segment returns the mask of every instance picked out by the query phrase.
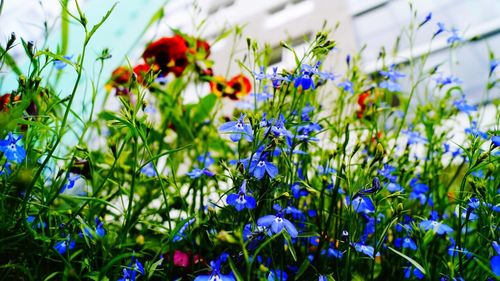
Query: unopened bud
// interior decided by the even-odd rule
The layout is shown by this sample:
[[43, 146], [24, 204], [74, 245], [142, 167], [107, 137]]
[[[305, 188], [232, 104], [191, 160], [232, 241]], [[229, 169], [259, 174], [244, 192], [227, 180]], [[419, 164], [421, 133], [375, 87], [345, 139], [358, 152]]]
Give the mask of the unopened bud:
[[6, 49], [9, 49], [14, 43], [16, 39], [16, 36], [14, 32], [12, 32], [10, 37], [7, 43]]
[[143, 245], [145, 243], [145, 239], [143, 235], [138, 235], [136, 239], [136, 244], [141, 245]]

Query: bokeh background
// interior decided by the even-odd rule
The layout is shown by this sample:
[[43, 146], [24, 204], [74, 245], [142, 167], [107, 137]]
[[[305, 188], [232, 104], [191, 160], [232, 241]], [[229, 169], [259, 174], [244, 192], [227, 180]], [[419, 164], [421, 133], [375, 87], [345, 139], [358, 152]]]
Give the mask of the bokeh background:
[[[400, 37], [399, 49], [394, 59], [385, 62], [404, 63], [411, 55], [418, 57], [430, 50], [429, 65], [442, 64], [440, 70], [446, 75], [452, 74], [462, 79], [464, 92], [471, 103], [486, 105], [493, 99], [500, 97], [498, 93], [485, 97], [484, 93], [489, 67], [488, 49], [500, 53], [500, 0], [424, 0], [412, 1], [417, 14], [417, 18], [423, 20], [430, 11], [433, 15], [432, 20], [421, 30], [411, 52], [405, 31], [410, 21], [411, 15], [408, 0], [218, 0], [202, 0], [194, 2], [183, 0], [124, 0], [119, 2], [113, 14], [92, 41], [91, 52], [94, 56], [87, 59], [91, 64], [103, 48], [109, 48], [113, 56], [104, 69], [104, 73], [110, 73], [116, 67], [126, 63], [127, 59], [134, 63], [138, 60], [146, 43], [154, 39], [172, 34], [172, 28], [203, 37], [212, 42], [222, 31], [238, 25], [243, 27], [243, 37], [236, 45], [234, 58], [229, 53], [234, 41], [229, 37], [212, 45], [212, 56], [216, 63], [214, 68], [215, 72], [232, 74], [240, 71], [231, 59], [243, 56], [246, 51], [246, 36], [251, 37], [262, 43], [267, 42], [273, 48], [272, 63], [287, 67], [293, 65], [293, 56], [280, 48], [280, 41], [287, 40], [300, 53], [306, 45], [306, 41], [325, 25], [334, 32], [332, 37], [337, 41], [337, 50], [325, 64], [326, 68], [342, 74], [345, 56], [359, 52], [363, 48], [363, 67], [368, 72], [378, 71], [383, 65], [377, 58], [381, 49], [392, 50], [396, 39]], [[0, 38], [6, 41], [12, 31], [19, 37], [34, 41], [38, 49], [49, 47], [55, 50], [60, 41], [61, 31], [60, 4], [58, 0], [5, 0], [0, 18]], [[430, 43], [430, 39], [437, 28], [437, 22], [443, 22], [449, 28], [458, 28], [458, 34], [468, 41], [451, 56], [447, 48], [445, 35]], [[98, 21], [115, 1], [79, 0], [91, 23]], [[68, 54], [78, 54], [82, 38], [81, 27], [70, 25]], [[0, 73], [0, 91], [7, 92], [16, 87], [15, 76], [8, 73]], [[12, 54], [21, 66], [27, 67], [21, 46], [17, 46]], [[64, 92], [66, 86], [63, 81], [58, 87]], [[86, 75], [92, 75], [92, 69], [87, 69]], [[66, 80], [71, 85], [71, 72]], [[70, 2], [70, 9], [74, 10], [74, 3]], [[193, 93], [188, 99], [196, 99]], [[197, 28], [203, 22], [203, 28]]]

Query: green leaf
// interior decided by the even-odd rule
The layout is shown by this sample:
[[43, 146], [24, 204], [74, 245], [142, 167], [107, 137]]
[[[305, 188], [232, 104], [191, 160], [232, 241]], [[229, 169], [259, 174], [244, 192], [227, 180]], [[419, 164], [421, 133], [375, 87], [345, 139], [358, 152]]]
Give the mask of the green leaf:
[[425, 269], [417, 262], [411, 258], [404, 254], [400, 252], [389, 246], [388, 248], [395, 253], [406, 259], [408, 261], [425, 275], [426, 273]]
[[288, 244], [288, 248], [291, 254], [294, 261], [297, 261], [297, 255], [293, 246], [290, 235], [286, 232], [283, 232], [283, 235]]

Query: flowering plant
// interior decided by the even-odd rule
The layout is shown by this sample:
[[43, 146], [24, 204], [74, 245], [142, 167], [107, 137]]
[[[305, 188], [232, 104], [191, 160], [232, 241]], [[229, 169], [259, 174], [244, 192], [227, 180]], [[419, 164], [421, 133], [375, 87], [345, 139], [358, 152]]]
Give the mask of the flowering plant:
[[[408, 59], [408, 64], [387, 64], [372, 74], [361, 70], [361, 55], [347, 56], [343, 75], [335, 75], [323, 67], [336, 45], [325, 31], [318, 32], [302, 58], [284, 42], [282, 47], [295, 55], [295, 67], [269, 66], [269, 52], [248, 38], [248, 59], [240, 73], [226, 77], [213, 71], [210, 42], [176, 31], [171, 35], [148, 42], [136, 63], [117, 67], [104, 84], [100, 78], [92, 81], [91, 114], [81, 117], [75, 100], [83, 75], [87, 44], [112, 11], [91, 29], [79, 7], [76, 13], [64, 10], [85, 32], [81, 54], [74, 56], [37, 49], [32, 42], [21, 41], [32, 66], [28, 73], [19, 73], [17, 90], [0, 97], [0, 211], [2, 215], [0, 258], [4, 275], [20, 279], [163, 280], [309, 280], [395, 279], [466, 280], [479, 276], [500, 279], [499, 217], [500, 155], [498, 99], [494, 100], [496, 121], [490, 124], [480, 123], [482, 109], [469, 104], [461, 92], [460, 78], [437, 76], [437, 67], [427, 70], [427, 57]], [[71, 95], [62, 98], [50, 84], [51, 66], [58, 72], [71, 68], [77, 75]], [[449, 33], [449, 52], [458, 48], [463, 40], [456, 29], [447, 30], [441, 22], [430, 41]], [[14, 35], [0, 51], [0, 65], [17, 69], [8, 52], [17, 40]], [[498, 90], [496, 68], [498, 60], [492, 55], [486, 92]], [[420, 19], [417, 13], [411, 13], [420, 24], [407, 27], [413, 36], [424, 28], [432, 29], [432, 15]], [[205, 94], [192, 104], [183, 100], [191, 85], [202, 86]], [[450, 133], [458, 115], [466, 118], [463, 141]], [[107, 49], [96, 58], [102, 66], [110, 56]], [[431, 91], [427, 100], [417, 99], [422, 91]], [[223, 113], [228, 104], [236, 108], [228, 116]], [[427, 80], [429, 87], [419, 87]]]

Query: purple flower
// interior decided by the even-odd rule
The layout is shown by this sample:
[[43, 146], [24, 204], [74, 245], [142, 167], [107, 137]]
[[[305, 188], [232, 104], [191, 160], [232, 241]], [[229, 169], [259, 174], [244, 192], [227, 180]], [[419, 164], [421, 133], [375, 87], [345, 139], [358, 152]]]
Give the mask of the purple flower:
[[23, 146], [17, 143], [22, 139], [22, 136], [17, 137], [12, 134], [13, 133], [9, 131], [7, 139], [3, 140], [0, 140], [0, 151], [3, 152], [6, 157], [8, 161], [13, 161], [17, 163], [21, 163], [25, 158], [26, 156], [26, 152]]
[[283, 212], [279, 212], [275, 215], [267, 215], [262, 217], [258, 219], [257, 224], [259, 226], [261, 226], [269, 228], [273, 232], [271, 233], [277, 234], [279, 233], [285, 228], [289, 235], [293, 238], [297, 237], [298, 233], [298, 232], [294, 225], [288, 220], [283, 217]]
[[303, 90], [307, 90], [310, 89], [314, 90], [315, 88], [314, 82], [311, 75], [312, 75], [312, 73], [308, 71], [304, 70], [304, 67], [302, 71], [302, 72], [299, 76], [295, 78], [294, 85], [296, 88], [302, 87]]
[[235, 207], [237, 211], [241, 211], [245, 208], [252, 209], [256, 207], [256, 201], [253, 196], [248, 196], [246, 193], [246, 185], [247, 181], [245, 180], [244, 180], [240, 188], [239, 193], [235, 193], [229, 194], [226, 200], [227, 204], [231, 205]]
[[221, 125], [219, 128], [219, 132], [224, 133], [228, 133], [230, 134], [230, 138], [233, 142], [237, 142], [241, 139], [242, 135], [247, 141], [252, 142], [253, 140], [253, 131], [251, 125], [244, 122], [245, 115], [241, 114], [240, 118], [236, 121], [230, 121]]

